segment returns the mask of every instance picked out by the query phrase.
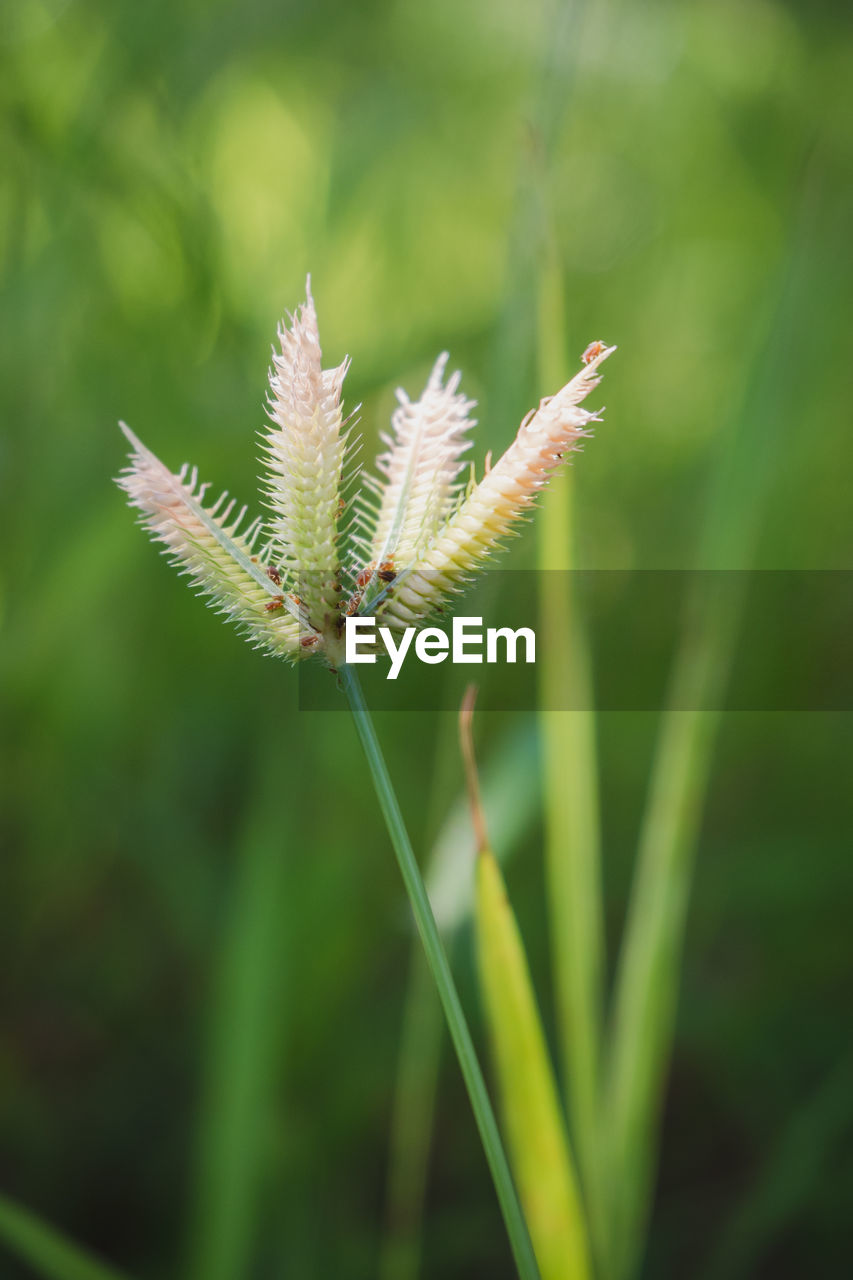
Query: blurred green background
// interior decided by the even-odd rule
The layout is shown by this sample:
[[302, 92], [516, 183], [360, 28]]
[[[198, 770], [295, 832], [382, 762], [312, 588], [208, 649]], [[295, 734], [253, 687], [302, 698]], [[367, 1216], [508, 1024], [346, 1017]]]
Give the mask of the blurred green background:
[[[746, 2], [529, 4], [508, 0], [311, 4], [7, 0], [0, 14], [0, 478], [3, 735], [0, 888], [0, 1189], [136, 1276], [374, 1277], [383, 1233], [387, 1143], [410, 940], [401, 885], [348, 717], [299, 713], [293, 673], [256, 654], [200, 607], [138, 531], [111, 480], [123, 463], [120, 416], [171, 466], [197, 461], [205, 479], [253, 502], [267, 360], [278, 317], [301, 300], [310, 270], [327, 358], [353, 357], [346, 402], [361, 403], [368, 461], [401, 383], [414, 393], [444, 347], [479, 403], [476, 460], [508, 443], [522, 414], [547, 390], [536, 378], [537, 282], [550, 235], [567, 301], [567, 374], [591, 338], [619, 343], [602, 389], [607, 416], [574, 468], [580, 565], [590, 568], [688, 568], [701, 563], [702, 506], [719, 457], [732, 447], [731, 490], [766, 504], [755, 549], [735, 544], [721, 567], [850, 568], [850, 228], [853, 209], [853, 30], [847, 6]], [[698, 855], [647, 1277], [841, 1275], [849, 1268], [853, 1158], [850, 715], [726, 715]], [[457, 1067], [445, 1054], [429, 1176], [422, 1275], [511, 1277], [509, 1252]], [[614, 947], [622, 923], [656, 717], [611, 713], [600, 720], [608, 934]], [[418, 852], [425, 854], [460, 784], [452, 714], [382, 715], [378, 723]], [[550, 1010], [539, 828], [532, 823], [508, 873], [547, 1020]], [[501, 735], [527, 729], [523, 717], [493, 717], [480, 727], [484, 763]], [[466, 935], [454, 953], [465, 1004], [480, 1025]], [[32, 1275], [0, 1246], [0, 1277]], [[762, 443], [738, 463], [738, 433], [756, 430]], [[226, 1239], [234, 1253], [205, 1259], [205, 1241]], [[531, 562], [532, 532], [504, 563]]]

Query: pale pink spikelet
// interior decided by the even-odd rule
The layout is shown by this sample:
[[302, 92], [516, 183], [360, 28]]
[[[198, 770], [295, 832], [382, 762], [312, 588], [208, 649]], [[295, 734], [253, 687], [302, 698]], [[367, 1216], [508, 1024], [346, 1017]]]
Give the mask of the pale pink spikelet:
[[381, 478], [364, 478], [376, 498], [377, 508], [373, 513], [363, 504], [363, 526], [373, 525], [363, 542], [368, 562], [377, 565], [393, 563], [400, 572], [412, 564], [425, 550], [452, 509], [459, 492], [458, 478], [463, 467], [462, 454], [471, 446], [467, 434], [475, 422], [468, 415], [475, 404], [457, 391], [461, 376], [457, 371], [443, 384], [448, 357], [444, 352], [435, 364], [421, 397], [413, 403], [401, 388], [396, 392], [399, 404], [392, 417], [392, 434], [381, 436], [388, 450], [379, 456], [376, 465]]
[[278, 656], [297, 657], [300, 649], [300, 624], [291, 603], [286, 600], [276, 581], [277, 570], [267, 564], [268, 550], [259, 554], [256, 549], [261, 533], [261, 521], [252, 521], [241, 535], [239, 528], [245, 518], [246, 507], [234, 513], [236, 502], [223, 493], [213, 505], [203, 505], [208, 485], [200, 484], [194, 468], [188, 478], [186, 465], [178, 474], [170, 472], [125, 424], [120, 424], [133, 448], [130, 465], [116, 481], [127, 492], [130, 503], [141, 512], [141, 521], [155, 539], [163, 543], [170, 560], [184, 572], [215, 607], [237, 625], [255, 644]]
[[338, 547], [338, 517], [348, 435], [342, 416], [341, 391], [349, 360], [335, 368], [323, 370], [316, 314], [309, 283], [306, 302], [288, 326], [282, 324], [277, 332], [281, 351], [273, 353], [268, 404], [270, 425], [263, 435], [266, 491], [272, 514], [269, 530], [276, 558], [299, 585], [305, 606], [321, 630], [336, 618], [339, 604], [340, 557]]

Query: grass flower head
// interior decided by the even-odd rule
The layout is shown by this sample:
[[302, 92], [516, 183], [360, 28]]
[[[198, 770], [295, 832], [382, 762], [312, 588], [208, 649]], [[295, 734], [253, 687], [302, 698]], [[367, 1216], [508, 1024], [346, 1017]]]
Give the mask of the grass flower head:
[[587, 348], [579, 374], [524, 419], [511, 446], [480, 480], [463, 481], [464, 453], [470, 448], [473, 404], [459, 390], [459, 372], [446, 379], [447, 353], [440, 356], [419, 399], [412, 402], [402, 389], [375, 475], [364, 475], [345, 526], [352, 446], [352, 417], [344, 418], [342, 392], [349, 361], [324, 369], [316, 313], [308, 282], [306, 302], [279, 330], [270, 372], [269, 425], [261, 436], [266, 469], [262, 483], [271, 515], [244, 524], [247, 513], [225, 494], [211, 504], [194, 468], [173, 473], [122, 423], [133, 453], [118, 481], [150, 533], [213, 606], [232, 620], [256, 646], [291, 660], [319, 654], [333, 667], [341, 665], [345, 617], [375, 615], [392, 629], [422, 624], [440, 609], [513, 530], [566, 457], [580, 445], [598, 415], [579, 406], [600, 381], [600, 364], [616, 349], [599, 342]]

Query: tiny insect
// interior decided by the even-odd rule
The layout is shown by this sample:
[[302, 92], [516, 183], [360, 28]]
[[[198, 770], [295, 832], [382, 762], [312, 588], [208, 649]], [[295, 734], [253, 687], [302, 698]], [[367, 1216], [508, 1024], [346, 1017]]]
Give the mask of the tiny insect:
[[317, 644], [320, 636], [315, 633], [311, 633], [301, 637], [300, 642], [301, 647], [305, 649], [312, 648]]
[[388, 583], [393, 582], [396, 576], [393, 560], [382, 561], [377, 570], [377, 575], [381, 581]]
[[266, 571], [268, 576], [276, 586], [281, 586], [281, 575], [277, 567], [271, 566], [267, 566]]
[[596, 340], [589, 344], [581, 356], [582, 362], [587, 365], [600, 356], [606, 350], [606, 344], [600, 340]]
[[301, 607], [303, 602], [299, 596], [294, 593], [288, 593], [288, 598], [297, 608]]
[[344, 612], [344, 616], [353, 616], [357, 611], [361, 603], [363, 595], [363, 591], [356, 591], [349, 599], [345, 607]]
[[284, 596], [277, 596], [268, 602], [265, 606], [265, 611], [271, 613], [281, 610], [284, 606]]
[[371, 562], [359, 572], [356, 581], [357, 586], [363, 590], [370, 582], [374, 574], [376, 567], [375, 562]]

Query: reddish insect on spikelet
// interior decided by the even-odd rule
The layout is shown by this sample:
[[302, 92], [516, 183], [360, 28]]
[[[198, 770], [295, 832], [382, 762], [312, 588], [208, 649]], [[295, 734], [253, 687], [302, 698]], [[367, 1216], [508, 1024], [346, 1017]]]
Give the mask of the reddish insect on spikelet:
[[396, 576], [396, 571], [393, 559], [387, 559], [378, 564], [373, 560], [359, 571], [356, 580], [356, 585], [362, 591], [367, 588], [374, 578], [386, 584], [393, 582]]
[[376, 563], [372, 561], [361, 569], [356, 578], [356, 584], [359, 589], [363, 590], [371, 581], [376, 571]]
[[588, 345], [581, 357], [582, 363], [588, 365], [601, 356], [606, 349], [606, 344], [600, 340], [596, 340]]

